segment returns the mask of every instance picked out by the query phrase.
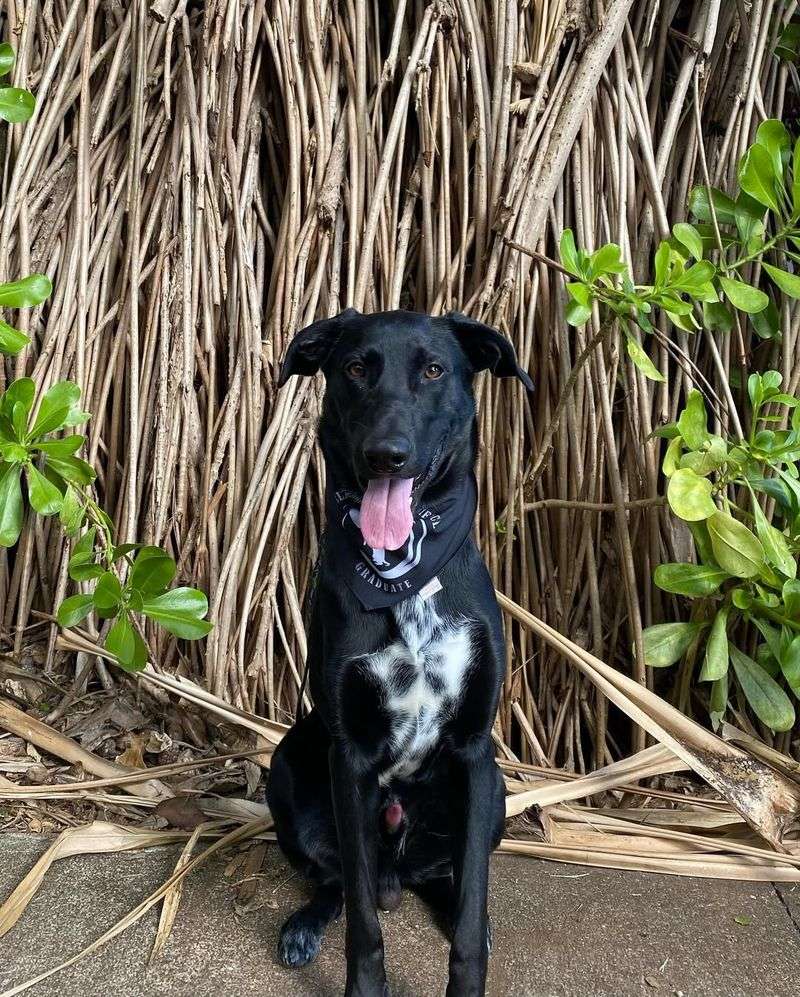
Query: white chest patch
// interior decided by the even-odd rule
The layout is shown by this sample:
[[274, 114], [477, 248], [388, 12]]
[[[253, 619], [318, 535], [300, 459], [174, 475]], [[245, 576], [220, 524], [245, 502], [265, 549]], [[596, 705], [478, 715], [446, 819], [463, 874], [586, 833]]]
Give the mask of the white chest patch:
[[381, 783], [386, 784], [394, 777], [404, 778], [412, 774], [438, 742], [443, 723], [451, 716], [461, 697], [465, 677], [472, 663], [471, 624], [467, 619], [440, 618], [435, 609], [435, 597], [426, 600], [416, 595], [402, 602], [392, 609], [399, 631], [399, 638], [384, 649], [366, 657], [365, 664], [382, 689], [384, 704], [391, 718], [392, 765], [381, 774]]

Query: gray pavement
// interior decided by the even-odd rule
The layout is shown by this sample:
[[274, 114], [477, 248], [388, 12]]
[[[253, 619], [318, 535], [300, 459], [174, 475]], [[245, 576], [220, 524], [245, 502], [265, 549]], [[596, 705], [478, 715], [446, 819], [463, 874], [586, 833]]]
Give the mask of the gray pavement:
[[[699, 880], [589, 869], [498, 855], [493, 861], [491, 906], [495, 941], [488, 987], [489, 997], [521, 997], [525, 995], [718, 995], [722, 997], [781, 997], [800, 994], [800, 887]], [[343, 987], [343, 923], [332, 925], [317, 964], [300, 971], [289, 971], [275, 963], [275, 944], [280, 925], [305, 894], [302, 883], [287, 866], [276, 847], [269, 846], [254, 899], [238, 914], [234, 900], [237, 876], [224, 876], [230, 857], [213, 860], [189, 878], [171, 936], [160, 958], [149, 968], [147, 962], [158, 918], [157, 909], [95, 954], [27, 991], [39, 997], [260, 997], [265, 996], [338, 997]], [[63, 859], [54, 866], [20, 922], [0, 942], [0, 987], [7, 990], [79, 951], [164, 881], [176, 859], [175, 849], [156, 849], [138, 853]], [[399, 911], [382, 916], [392, 997], [431, 997], [443, 994], [448, 946], [417, 899], [406, 894]], [[49, 839], [15, 834], [0, 835], [0, 899], [4, 899], [49, 843]]]

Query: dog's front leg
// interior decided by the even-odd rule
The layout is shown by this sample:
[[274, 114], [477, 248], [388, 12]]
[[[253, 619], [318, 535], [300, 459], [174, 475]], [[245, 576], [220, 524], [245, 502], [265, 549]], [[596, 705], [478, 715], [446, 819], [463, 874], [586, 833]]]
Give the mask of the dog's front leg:
[[492, 807], [496, 794], [496, 770], [491, 742], [489, 736], [479, 736], [454, 751], [451, 764], [451, 792], [455, 811], [453, 847], [454, 902], [447, 997], [484, 997], [488, 955], [488, 918], [487, 914], [488, 870], [494, 824]]
[[377, 914], [377, 869], [379, 793], [377, 773], [358, 757], [352, 747], [338, 743], [331, 747], [330, 763], [333, 797], [342, 869], [346, 916], [346, 948], [347, 970], [346, 997], [384, 997], [388, 992], [385, 975], [383, 941]]

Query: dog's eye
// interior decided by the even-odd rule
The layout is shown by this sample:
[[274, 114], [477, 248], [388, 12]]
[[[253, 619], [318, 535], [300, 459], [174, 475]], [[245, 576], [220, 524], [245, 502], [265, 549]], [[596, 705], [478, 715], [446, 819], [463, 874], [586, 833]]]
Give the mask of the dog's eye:
[[345, 366], [346, 373], [353, 379], [360, 379], [364, 377], [366, 373], [366, 369], [363, 363], [359, 361], [353, 361]]
[[426, 366], [425, 371], [425, 377], [432, 380], [440, 378], [444, 372], [442, 366], [436, 363], [431, 363]]

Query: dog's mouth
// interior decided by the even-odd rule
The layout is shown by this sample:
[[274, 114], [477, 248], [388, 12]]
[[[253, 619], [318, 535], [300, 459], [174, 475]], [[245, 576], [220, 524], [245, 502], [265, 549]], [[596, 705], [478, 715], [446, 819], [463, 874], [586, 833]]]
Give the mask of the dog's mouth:
[[441, 441], [424, 473], [416, 478], [382, 477], [369, 479], [360, 507], [360, 528], [365, 543], [374, 549], [383, 550], [397, 550], [409, 539], [413, 525], [413, 507], [422, 491], [434, 475], [445, 444]]

